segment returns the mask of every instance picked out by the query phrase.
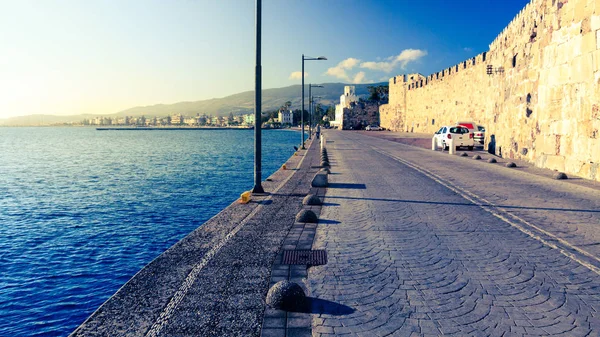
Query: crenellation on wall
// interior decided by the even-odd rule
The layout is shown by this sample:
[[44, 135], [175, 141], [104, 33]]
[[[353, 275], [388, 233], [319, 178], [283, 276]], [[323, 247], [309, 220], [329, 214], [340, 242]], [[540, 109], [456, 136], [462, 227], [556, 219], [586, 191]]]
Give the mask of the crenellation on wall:
[[[486, 52], [425, 77], [424, 84], [413, 87], [414, 78], [405, 83], [390, 81], [390, 99], [388, 104], [381, 107], [381, 126], [395, 130], [432, 133], [442, 126], [468, 119], [487, 127], [485, 145], [488, 150], [493, 135], [495, 147], [491, 147], [498, 156], [528, 160], [537, 166], [558, 170], [600, 181], [600, 73], [600, 0], [533, 0], [523, 8], [492, 42]], [[489, 64], [495, 70], [491, 76], [485, 73]], [[505, 72], [497, 71], [502, 66]]]

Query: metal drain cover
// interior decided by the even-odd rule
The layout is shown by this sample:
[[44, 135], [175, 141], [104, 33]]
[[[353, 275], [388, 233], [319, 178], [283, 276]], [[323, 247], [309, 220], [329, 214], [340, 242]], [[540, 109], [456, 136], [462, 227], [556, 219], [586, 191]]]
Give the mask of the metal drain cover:
[[323, 265], [327, 263], [327, 255], [325, 250], [283, 250], [283, 260], [282, 264], [295, 265], [310, 265], [314, 266], [319, 265]]

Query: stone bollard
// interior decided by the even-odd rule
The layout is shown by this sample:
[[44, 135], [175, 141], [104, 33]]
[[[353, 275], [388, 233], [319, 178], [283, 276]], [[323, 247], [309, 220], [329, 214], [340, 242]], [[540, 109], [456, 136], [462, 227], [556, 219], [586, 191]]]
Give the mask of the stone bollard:
[[303, 205], [321, 205], [322, 203], [321, 199], [316, 195], [314, 194], [308, 194], [303, 200]]
[[449, 154], [453, 155], [456, 154], [456, 147], [454, 141], [454, 139], [450, 139], [448, 143], [449, 150]]
[[311, 183], [311, 186], [314, 187], [327, 187], [328, 185], [328, 177], [327, 173], [323, 172], [318, 172], [313, 179]]
[[306, 296], [301, 286], [296, 283], [284, 280], [278, 282], [269, 289], [266, 299], [266, 304], [273, 308], [292, 311], [298, 311], [304, 307], [306, 300]]
[[322, 150], [326, 149], [326, 145], [325, 145], [326, 143], [324, 134], [323, 136], [322, 134], [320, 138], [320, 142], [321, 150]]
[[297, 214], [295, 218], [296, 222], [307, 223], [318, 223], [318, 218], [316, 214], [312, 210], [308, 210], [304, 209]]
[[436, 137], [432, 138], [432, 149], [433, 151], [437, 151], [438, 150], [437, 143], [437, 142], [435, 138]]
[[553, 178], [557, 180], [561, 180], [568, 179], [568, 177], [565, 173], [561, 172], [557, 172], [554, 176]]

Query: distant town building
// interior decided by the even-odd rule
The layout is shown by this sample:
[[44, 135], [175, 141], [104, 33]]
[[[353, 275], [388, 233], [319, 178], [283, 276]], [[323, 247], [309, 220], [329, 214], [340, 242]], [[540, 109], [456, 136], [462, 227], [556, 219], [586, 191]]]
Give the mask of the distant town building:
[[183, 124], [184, 120], [184, 118], [182, 114], [175, 114], [171, 116], [171, 125], [178, 125]]
[[278, 120], [281, 125], [292, 125], [293, 123], [293, 113], [291, 110], [287, 110], [285, 107], [281, 107], [278, 113]]
[[244, 124], [247, 125], [254, 125], [255, 123], [255, 115], [253, 114], [247, 114], [243, 116], [244, 118]]

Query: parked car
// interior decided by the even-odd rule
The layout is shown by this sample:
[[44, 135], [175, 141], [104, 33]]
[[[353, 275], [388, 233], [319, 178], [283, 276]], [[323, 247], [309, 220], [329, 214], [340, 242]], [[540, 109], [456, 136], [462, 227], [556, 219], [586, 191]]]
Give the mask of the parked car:
[[477, 129], [474, 133], [474, 138], [475, 144], [483, 145], [484, 143], [485, 135], [485, 131], [486, 131], [484, 127], [480, 125], [477, 125]]
[[380, 127], [376, 125], [369, 125], [364, 129], [367, 131], [380, 131], [382, 130], [381, 127]]
[[468, 128], [458, 125], [456, 126], [443, 126], [434, 134], [434, 138], [436, 142], [437, 146], [442, 148], [442, 150], [447, 150], [449, 147], [448, 143], [450, 139], [453, 139], [456, 147], [466, 147], [470, 150], [473, 150], [474, 142], [473, 135]]
[[475, 122], [469, 121], [460, 121], [455, 124], [458, 125], [463, 126], [467, 128], [472, 132], [474, 133], [477, 129], [477, 125]]

